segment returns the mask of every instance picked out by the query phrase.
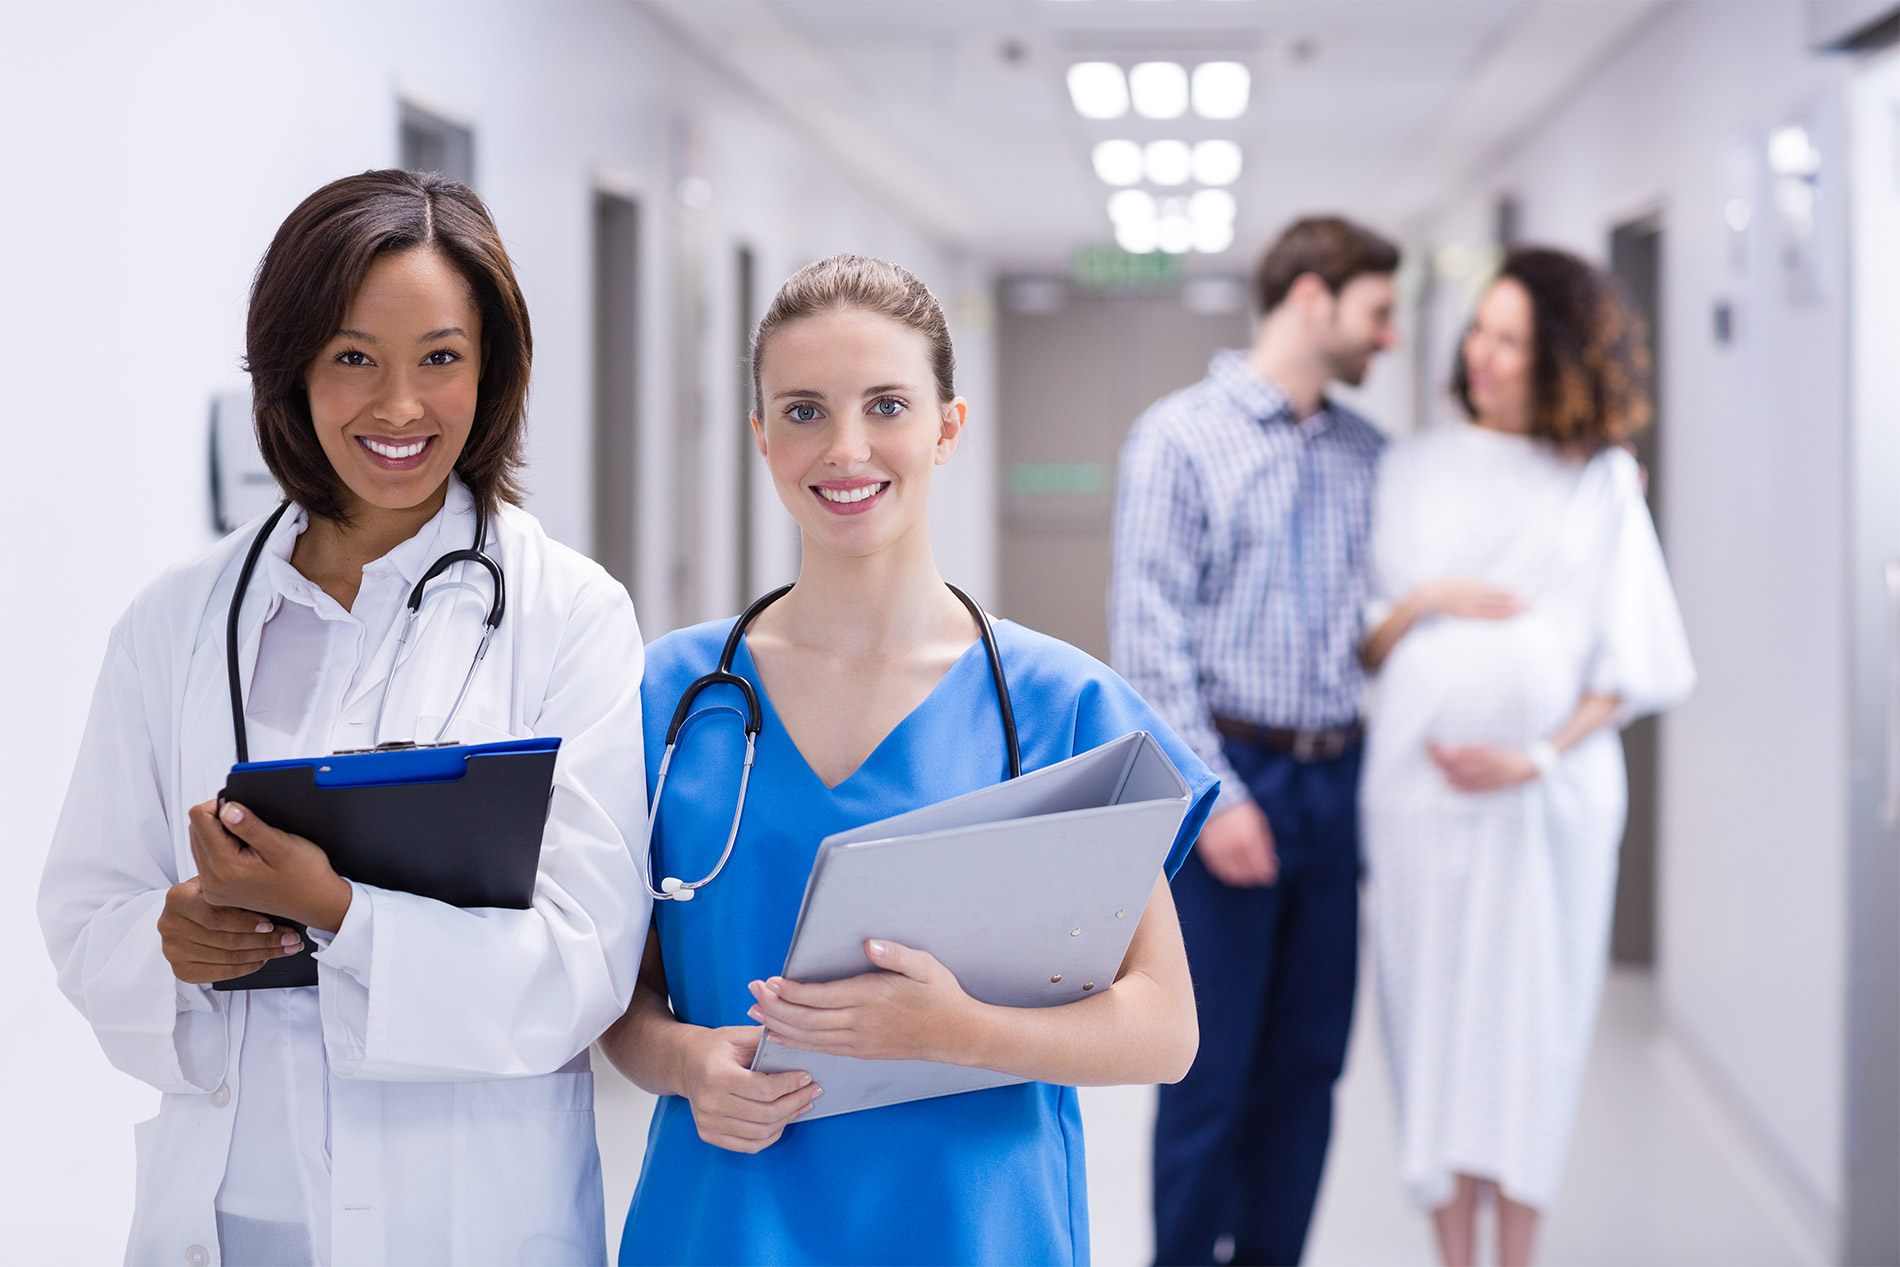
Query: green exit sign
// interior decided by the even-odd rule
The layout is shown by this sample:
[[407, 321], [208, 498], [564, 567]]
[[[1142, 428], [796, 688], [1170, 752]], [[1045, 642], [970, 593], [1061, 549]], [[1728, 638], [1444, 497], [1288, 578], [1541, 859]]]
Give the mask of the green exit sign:
[[1092, 245], [1078, 248], [1071, 259], [1071, 278], [1078, 286], [1097, 289], [1161, 289], [1178, 285], [1183, 279], [1182, 257], [1160, 251], [1138, 254], [1128, 252], [1117, 246]]

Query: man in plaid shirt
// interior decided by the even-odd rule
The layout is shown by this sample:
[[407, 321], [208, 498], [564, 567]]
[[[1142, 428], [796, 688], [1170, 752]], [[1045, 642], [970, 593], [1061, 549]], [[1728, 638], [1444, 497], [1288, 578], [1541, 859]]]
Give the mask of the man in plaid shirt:
[[1263, 256], [1253, 280], [1261, 327], [1251, 350], [1218, 352], [1204, 381], [1156, 402], [1133, 427], [1122, 454], [1115, 526], [1109, 626], [1114, 664], [1223, 780], [1219, 801], [1173, 886], [1194, 979], [1201, 1029], [1200, 1056], [1182, 1083], [1161, 1089], [1154, 1155], [1158, 1263], [1296, 1263], [1301, 1255], [1330, 1135], [1333, 1086], [1344, 1060], [1355, 983], [1359, 860], [1357, 808], [1363, 674], [1359, 658], [1373, 486], [1383, 436], [1365, 420], [1324, 396], [1329, 382], [1361, 383], [1372, 358], [1395, 343], [1391, 321], [1398, 250], [1383, 238], [1340, 218], [1299, 220]]

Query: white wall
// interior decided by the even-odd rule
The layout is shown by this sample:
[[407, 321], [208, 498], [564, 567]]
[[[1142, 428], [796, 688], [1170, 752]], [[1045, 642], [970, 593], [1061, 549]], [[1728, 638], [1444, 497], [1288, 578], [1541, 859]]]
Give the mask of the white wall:
[[[1613, 224], [1654, 208], [1665, 222], [1662, 347], [1663, 536], [1702, 679], [1694, 698], [1663, 722], [1659, 979], [1671, 1025], [1776, 1157], [1809, 1227], [1830, 1239], [1842, 1192], [1848, 824], [1847, 738], [1845, 309], [1838, 253], [1821, 299], [1797, 303], [1778, 278], [1764, 180], [1766, 130], [1798, 118], [1813, 129], [1826, 161], [1820, 214], [1825, 246], [1838, 247], [1843, 229], [1841, 94], [1847, 67], [1806, 51], [1804, 7], [1794, 0], [1673, 5], [1597, 72], [1568, 104], [1440, 214], [1428, 235], [1437, 243], [1476, 244], [1489, 232], [1491, 199], [1505, 190], [1520, 196], [1526, 240], [1561, 245], [1603, 261]], [[1735, 305], [1741, 337], [1725, 348], [1713, 338], [1713, 305], [1722, 299]], [[1734, 197], [1750, 202], [1754, 220], [1740, 243], [1730, 243], [1723, 209]]]
[[[987, 325], [969, 298], [988, 291], [983, 269], [918, 234], [767, 109], [732, 88], [631, 4], [61, 4], [0, 0], [0, 346], [0, 421], [10, 476], [0, 510], [9, 606], [0, 652], [0, 707], [13, 721], [0, 745], [10, 842], [0, 857], [0, 953], [7, 964], [0, 1114], [0, 1257], [19, 1262], [107, 1262], [121, 1253], [133, 1182], [129, 1123], [152, 1112], [156, 1094], [110, 1070], [78, 1015], [57, 993], [33, 912], [34, 895], [108, 627], [146, 580], [211, 542], [206, 486], [206, 412], [211, 393], [244, 382], [238, 367], [248, 280], [276, 224], [303, 195], [335, 176], [396, 162], [398, 90], [467, 117], [475, 126], [477, 182], [509, 242], [534, 316], [537, 356], [532, 398], [530, 505], [556, 537], [586, 548], [591, 521], [591, 194], [597, 179], [642, 193], [645, 276], [643, 547], [649, 562], [667, 557], [675, 355], [669, 325], [677, 167], [667, 139], [678, 122], [696, 137], [696, 167], [715, 189], [704, 223], [713, 310], [703, 358], [709, 429], [743, 426], [731, 389], [737, 341], [725, 271], [738, 240], [758, 249], [762, 301], [791, 266], [839, 249], [885, 254], [911, 265], [943, 295], [964, 342], [965, 389], [979, 405], [972, 447], [938, 486], [945, 572], [993, 593]], [[740, 592], [728, 563], [736, 471], [728, 465], [704, 507], [715, 593]], [[796, 564], [790, 525], [766, 491], [758, 518], [782, 574]], [[677, 621], [658, 585], [637, 594], [649, 637]], [[731, 464], [737, 447], [707, 440]]]

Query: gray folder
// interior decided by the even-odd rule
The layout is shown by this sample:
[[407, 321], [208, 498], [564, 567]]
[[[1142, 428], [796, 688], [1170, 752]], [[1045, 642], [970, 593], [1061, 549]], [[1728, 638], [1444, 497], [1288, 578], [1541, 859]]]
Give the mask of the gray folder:
[[[1042, 1007], [1072, 1002], [1110, 988], [1191, 801], [1187, 783], [1151, 735], [1138, 731], [1075, 757], [991, 787], [826, 838], [814, 862], [783, 974], [796, 981], [825, 982], [873, 971], [862, 944], [873, 936], [928, 951], [953, 972], [967, 993], [984, 1002], [1015, 1007]], [[977, 1068], [923, 1061], [881, 1061], [794, 1050], [762, 1041], [751, 1067], [762, 1072], [808, 1071], [825, 1092], [804, 1120], [913, 1100], [1022, 1082], [1022, 1078]]]

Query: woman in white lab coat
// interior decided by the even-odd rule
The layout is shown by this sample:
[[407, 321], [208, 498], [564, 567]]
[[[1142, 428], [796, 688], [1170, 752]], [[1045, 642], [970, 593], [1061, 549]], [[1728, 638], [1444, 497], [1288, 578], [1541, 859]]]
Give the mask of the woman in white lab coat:
[[[601, 1262], [606, 1248], [587, 1047], [628, 1004], [650, 909], [627, 844], [644, 826], [639, 634], [627, 593], [592, 562], [553, 541], [516, 505], [531, 347], [526, 309], [495, 226], [469, 189], [440, 177], [373, 171], [319, 189], [282, 225], [255, 278], [246, 340], [261, 446], [291, 505], [274, 526], [251, 525], [148, 586], [114, 629], [40, 893], [40, 916], [62, 988], [91, 1023], [112, 1063], [164, 1092], [158, 1117], [137, 1127], [138, 1193], [127, 1262], [233, 1264]], [[402, 738], [472, 741], [555, 735], [562, 741], [532, 908], [466, 910], [338, 877], [321, 850], [215, 799], [237, 751], [225, 632], [241, 567], [255, 540], [262, 546], [234, 625], [243, 724], [252, 761], [315, 755]], [[435, 559], [476, 542], [505, 575], [506, 609], [483, 658], [475, 660], [492, 592], [486, 569], [462, 561], [430, 583], [418, 625], [392, 672], [406, 599]], [[220, 992], [210, 986], [300, 947], [284, 919], [307, 925], [318, 952], [316, 987]]]

